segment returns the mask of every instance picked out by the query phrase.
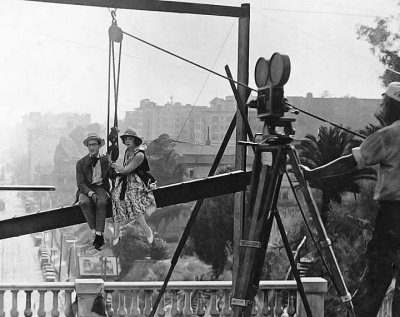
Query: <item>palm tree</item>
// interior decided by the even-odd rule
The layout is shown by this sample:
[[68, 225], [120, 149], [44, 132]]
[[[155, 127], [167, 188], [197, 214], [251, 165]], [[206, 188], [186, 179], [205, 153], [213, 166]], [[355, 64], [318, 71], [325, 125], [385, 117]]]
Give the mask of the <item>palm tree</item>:
[[[329, 127], [321, 126], [316, 137], [310, 134], [306, 135], [304, 140], [297, 147], [299, 154], [301, 163], [311, 168], [315, 168], [326, 164], [340, 157], [351, 153], [351, 149], [362, 142], [358, 140], [355, 140], [353, 135], [337, 127]], [[328, 216], [331, 210], [331, 202], [342, 203], [342, 198], [341, 194], [345, 192], [359, 193], [360, 187], [356, 180], [369, 177], [375, 172], [371, 169], [365, 169], [350, 172], [346, 174], [314, 181], [310, 182], [310, 186], [318, 188], [322, 190], [322, 198], [320, 210], [323, 222], [327, 225]]]

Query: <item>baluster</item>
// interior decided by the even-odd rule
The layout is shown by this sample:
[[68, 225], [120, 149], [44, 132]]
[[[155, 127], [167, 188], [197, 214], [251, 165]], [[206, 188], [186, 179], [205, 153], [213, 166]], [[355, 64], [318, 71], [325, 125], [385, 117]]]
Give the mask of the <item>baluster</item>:
[[251, 315], [252, 317], [256, 317], [258, 313], [258, 309], [256, 304], [256, 300], [254, 299], [251, 305], [252, 305]]
[[144, 305], [143, 314], [144, 316], [148, 316], [151, 314], [152, 306], [152, 298], [153, 290], [144, 290], [144, 297], [145, 302]]
[[130, 309], [130, 316], [136, 317], [140, 316], [139, 299], [139, 291], [137, 290], [133, 290], [131, 295], [132, 301]]
[[0, 290], [0, 317], [5, 317], [4, 302], [4, 295], [5, 291], [4, 290]]
[[282, 292], [280, 291], [276, 291], [276, 297], [274, 311], [274, 316], [277, 317], [281, 317], [282, 313], [283, 315], [282, 298]]
[[59, 317], [60, 313], [58, 309], [58, 296], [59, 290], [52, 290], [53, 296], [53, 306], [51, 312], [51, 316], [54, 317]]
[[217, 303], [217, 292], [216, 290], [212, 290], [211, 293], [210, 314], [211, 317], [215, 317], [219, 316], [219, 313]]
[[193, 314], [193, 310], [191, 304], [191, 290], [184, 290], [184, 299], [183, 316], [186, 317], [191, 317]]
[[111, 290], [105, 290], [106, 296], [106, 302], [105, 300], [106, 306], [106, 312], [108, 317], [110, 317], [114, 315], [114, 310], [112, 304], [113, 306], [112, 297], [112, 293], [115, 291]]
[[31, 307], [31, 298], [32, 290], [25, 290], [26, 296], [26, 307], [24, 311], [24, 316], [27, 317], [31, 317], [33, 314]]
[[178, 304], [177, 295], [178, 291], [176, 290], [172, 290], [172, 295], [171, 312], [171, 316], [174, 317], [178, 316], [179, 312], [178, 308]]
[[45, 317], [46, 315], [45, 309], [44, 308], [45, 296], [46, 290], [38, 290], [39, 294], [39, 305], [37, 313], [38, 317]]
[[296, 297], [293, 291], [289, 291], [289, 302], [287, 310], [287, 312], [290, 317], [294, 317], [296, 313]]
[[229, 289], [225, 289], [224, 291], [223, 289], [224, 297], [224, 304], [222, 310], [222, 316], [226, 317], [230, 317], [232, 313], [232, 311], [230, 305], [230, 296], [231, 290]]
[[10, 316], [13, 317], [18, 317], [19, 314], [18, 309], [18, 290], [11, 290], [12, 294], [12, 308], [10, 312]]
[[67, 316], [71, 313], [72, 307], [72, 290], [65, 290], [65, 308], [64, 312], [65, 316]]
[[157, 308], [157, 312], [156, 312], [158, 316], [159, 317], [165, 317], [166, 313], [165, 310], [165, 298], [164, 294], [161, 298], [160, 302]]
[[204, 302], [202, 293], [201, 289], [198, 293], [198, 301], [196, 311], [197, 316], [199, 317], [203, 317], [205, 315]]
[[265, 289], [263, 291], [262, 289], [263, 298], [262, 303], [261, 316], [266, 317], [272, 317], [272, 310], [270, 307], [269, 302], [269, 298], [268, 293], [269, 295], [269, 290]]
[[119, 305], [117, 311], [117, 315], [120, 316], [125, 316], [127, 315], [126, 300], [126, 291], [119, 291]]

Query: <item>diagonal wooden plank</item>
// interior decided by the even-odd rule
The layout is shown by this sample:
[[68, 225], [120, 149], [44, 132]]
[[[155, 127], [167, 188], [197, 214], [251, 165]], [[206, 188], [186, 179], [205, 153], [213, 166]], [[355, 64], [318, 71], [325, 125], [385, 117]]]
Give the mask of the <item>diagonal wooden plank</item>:
[[250, 13], [248, 8], [229, 6], [195, 3], [171, 1], [147, 0], [68, 0], [26, 0], [28, 1], [32, 1], [52, 3], [73, 5], [92, 6], [110, 8], [130, 9], [137, 10], [154, 11], [165, 12], [182, 13], [204, 15], [222, 16], [231, 17], [242, 17], [249, 16]]
[[[176, 204], [189, 202], [192, 201], [245, 190], [246, 186], [250, 183], [251, 172], [235, 171], [231, 173], [228, 173], [191, 181], [160, 187], [154, 191], [156, 202], [158, 207], [163, 207]], [[36, 232], [40, 232], [73, 225], [80, 224], [86, 222], [79, 205], [68, 206], [15, 217], [0, 221], [0, 239], [4, 239]], [[109, 207], [107, 216], [111, 218], [111, 211]]]

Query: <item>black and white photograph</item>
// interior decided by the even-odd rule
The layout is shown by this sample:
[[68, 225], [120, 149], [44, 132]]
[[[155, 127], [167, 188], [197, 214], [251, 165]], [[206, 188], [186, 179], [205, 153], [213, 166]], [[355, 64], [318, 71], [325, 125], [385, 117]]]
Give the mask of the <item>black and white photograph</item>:
[[400, 317], [400, 2], [396, 0], [269, 0], [0, 0], [0, 101], [0, 316], [9, 317], [145, 316], [150, 317], [209, 316], [258, 317]]

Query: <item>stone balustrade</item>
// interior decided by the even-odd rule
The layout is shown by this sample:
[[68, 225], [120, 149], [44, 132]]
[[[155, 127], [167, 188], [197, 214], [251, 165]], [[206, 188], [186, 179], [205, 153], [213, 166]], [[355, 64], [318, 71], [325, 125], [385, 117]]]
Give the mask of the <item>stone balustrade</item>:
[[[105, 300], [105, 306], [108, 316], [115, 316], [144, 317], [149, 315], [158, 290], [162, 287], [162, 282], [104, 282], [98, 279], [94, 280], [81, 279], [74, 282], [55, 282], [31, 284], [23, 283], [0, 283], [0, 317], [16, 317], [24, 315], [26, 317], [44, 317], [48, 316], [55, 317], [71, 316], [77, 310], [72, 308], [72, 303], [78, 298], [80, 317], [89, 316], [100, 316], [90, 312], [95, 297], [101, 292]], [[230, 304], [232, 283], [228, 281], [170, 281], [155, 315], [157, 317], [204, 317], [227, 317], [231, 315], [232, 309]], [[297, 286], [295, 281], [260, 281], [260, 289], [252, 308], [252, 316], [257, 317], [295, 316], [300, 317], [306, 316], [300, 298], [297, 294]], [[314, 316], [324, 316], [324, 298], [327, 288], [327, 281], [321, 278], [303, 278], [303, 284]]]

